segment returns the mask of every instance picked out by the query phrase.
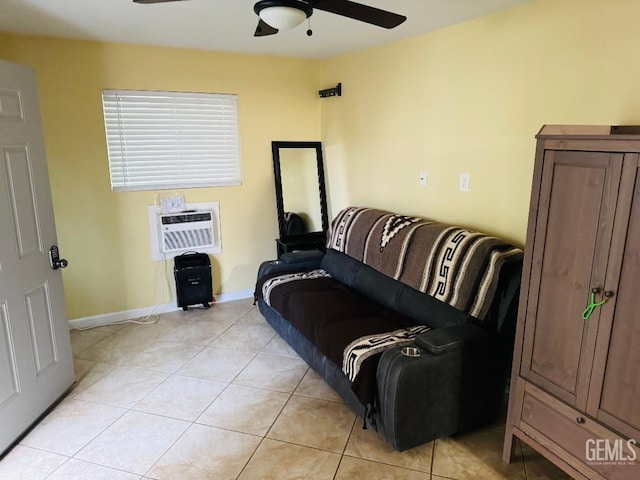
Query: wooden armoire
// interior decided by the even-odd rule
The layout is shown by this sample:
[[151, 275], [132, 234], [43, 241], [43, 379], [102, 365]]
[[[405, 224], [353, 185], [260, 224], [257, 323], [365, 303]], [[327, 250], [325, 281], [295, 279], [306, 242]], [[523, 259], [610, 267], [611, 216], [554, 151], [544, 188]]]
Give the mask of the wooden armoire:
[[576, 479], [640, 480], [640, 431], [640, 127], [578, 126], [543, 126], [538, 135], [514, 357], [504, 448], [504, 461], [511, 461], [516, 436]]

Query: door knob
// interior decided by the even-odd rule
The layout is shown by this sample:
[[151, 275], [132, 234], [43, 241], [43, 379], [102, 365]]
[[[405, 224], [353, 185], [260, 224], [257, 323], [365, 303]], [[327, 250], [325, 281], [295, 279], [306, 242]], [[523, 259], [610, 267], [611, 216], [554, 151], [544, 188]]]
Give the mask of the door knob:
[[60, 259], [58, 247], [54, 245], [50, 248], [49, 253], [50, 265], [52, 269], [65, 268], [68, 266], [68, 261], [65, 259]]

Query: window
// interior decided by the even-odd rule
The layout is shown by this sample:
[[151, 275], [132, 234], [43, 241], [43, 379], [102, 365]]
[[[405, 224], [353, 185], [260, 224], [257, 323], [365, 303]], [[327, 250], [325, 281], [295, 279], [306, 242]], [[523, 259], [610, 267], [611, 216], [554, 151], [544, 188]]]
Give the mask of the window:
[[102, 94], [112, 191], [188, 188], [233, 185], [241, 185], [241, 177], [238, 140], [237, 95], [200, 93], [104, 90]]

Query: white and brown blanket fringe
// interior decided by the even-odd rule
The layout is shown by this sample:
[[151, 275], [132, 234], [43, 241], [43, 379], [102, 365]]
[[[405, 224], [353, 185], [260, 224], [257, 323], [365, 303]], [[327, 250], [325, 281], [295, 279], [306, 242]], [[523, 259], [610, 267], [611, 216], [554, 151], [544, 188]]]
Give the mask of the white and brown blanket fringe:
[[270, 279], [265, 282], [262, 287], [262, 295], [264, 300], [267, 305], [271, 306], [271, 294], [274, 288], [285, 283], [302, 280], [312, 280], [318, 278], [329, 278], [331, 277], [327, 272], [322, 269], [318, 269], [307, 272], [290, 273], [277, 276]]
[[390, 277], [442, 301], [481, 320], [485, 318], [496, 289], [501, 268], [506, 263], [521, 260], [523, 251], [497, 238], [458, 227], [433, 222], [419, 218], [398, 215], [375, 209], [356, 207], [349, 207], [340, 212], [334, 219], [328, 236], [327, 247], [344, 253]]
[[351, 382], [353, 382], [360, 370], [362, 363], [367, 359], [377, 354], [382, 353], [387, 349], [391, 347], [406, 345], [412, 343], [417, 335], [428, 331], [430, 328], [423, 325], [419, 325], [390, 332], [363, 336], [350, 343], [344, 350], [342, 370]]

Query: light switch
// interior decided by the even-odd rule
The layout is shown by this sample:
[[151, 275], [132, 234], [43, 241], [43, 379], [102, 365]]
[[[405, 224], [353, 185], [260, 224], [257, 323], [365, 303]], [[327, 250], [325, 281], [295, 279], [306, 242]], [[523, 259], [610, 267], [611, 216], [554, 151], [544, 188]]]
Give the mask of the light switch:
[[468, 192], [470, 189], [470, 175], [467, 173], [461, 173], [460, 176], [459, 190], [463, 192]]

